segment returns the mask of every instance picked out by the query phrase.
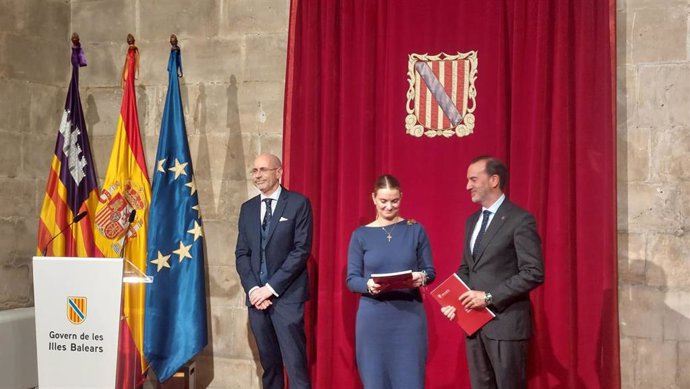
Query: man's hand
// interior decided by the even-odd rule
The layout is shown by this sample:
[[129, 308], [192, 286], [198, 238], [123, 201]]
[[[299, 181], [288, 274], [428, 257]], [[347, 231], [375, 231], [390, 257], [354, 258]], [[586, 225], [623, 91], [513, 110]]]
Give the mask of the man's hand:
[[249, 296], [250, 303], [258, 308], [260, 304], [267, 300], [270, 302], [269, 298], [273, 295], [270, 289], [266, 285], [252, 291]]
[[262, 302], [258, 304], [254, 305], [256, 309], [260, 310], [264, 310], [268, 308], [268, 307], [272, 305], [272, 301], [269, 299], [267, 299]]
[[459, 300], [463, 306], [466, 310], [473, 309], [479, 310], [485, 308], [486, 306], [485, 300], [486, 294], [484, 291], [478, 291], [470, 290], [460, 295]]

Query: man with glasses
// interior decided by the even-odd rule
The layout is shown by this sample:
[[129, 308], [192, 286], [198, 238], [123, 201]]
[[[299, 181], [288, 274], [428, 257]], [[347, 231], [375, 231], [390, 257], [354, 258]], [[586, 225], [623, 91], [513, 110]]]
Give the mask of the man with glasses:
[[263, 389], [284, 389], [283, 365], [286, 369], [291, 389], [309, 389], [310, 385], [306, 354], [306, 339], [304, 329], [304, 303], [308, 298], [306, 265], [312, 242], [312, 215], [310, 201], [301, 194], [289, 191], [279, 184], [283, 172], [280, 159], [273, 154], [261, 154], [255, 160], [249, 175], [260, 194], [244, 203], [241, 207], [238, 224], [238, 235], [235, 253], [237, 271], [246, 294], [250, 325], [258, 347], [261, 364], [263, 368], [262, 385]]

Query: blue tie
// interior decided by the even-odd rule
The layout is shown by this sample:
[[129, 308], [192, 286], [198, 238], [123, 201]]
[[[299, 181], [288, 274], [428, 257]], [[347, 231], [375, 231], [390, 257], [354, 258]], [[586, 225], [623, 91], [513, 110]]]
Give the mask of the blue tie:
[[265, 231], [268, 227], [270, 223], [270, 219], [272, 218], [272, 211], [271, 204], [272, 200], [271, 198], [267, 198], [262, 201], [264, 201], [266, 205], [266, 209], [264, 217], [262, 223], [262, 229]]
[[491, 213], [492, 212], [488, 210], [484, 210], [482, 216], [482, 221], [480, 229], [474, 243], [472, 253], [474, 257], [477, 253], [479, 246], [480, 243], [486, 230]]
[[259, 278], [262, 285], [266, 284], [268, 280], [268, 273], [266, 261], [266, 254], [265, 249], [268, 230], [272, 216], [272, 210], [271, 206], [272, 198], [267, 198], [262, 201], [266, 203], [266, 209], [263, 220], [261, 226], [261, 250], [260, 269]]

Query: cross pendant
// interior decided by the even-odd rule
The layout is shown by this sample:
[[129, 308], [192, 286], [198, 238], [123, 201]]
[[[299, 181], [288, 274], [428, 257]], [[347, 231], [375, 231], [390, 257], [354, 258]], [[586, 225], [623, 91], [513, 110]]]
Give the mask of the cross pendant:
[[389, 233], [387, 236], [388, 242], [390, 242], [392, 238], [392, 237]]

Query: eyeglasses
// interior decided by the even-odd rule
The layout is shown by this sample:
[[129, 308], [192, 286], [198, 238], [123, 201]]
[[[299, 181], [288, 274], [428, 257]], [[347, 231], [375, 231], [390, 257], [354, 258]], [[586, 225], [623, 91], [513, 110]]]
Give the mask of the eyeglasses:
[[280, 168], [265, 168], [264, 167], [257, 169], [255, 168], [249, 171], [249, 175], [252, 176], [259, 174], [257, 175], [262, 175], [268, 172], [277, 170]]

